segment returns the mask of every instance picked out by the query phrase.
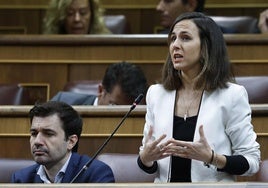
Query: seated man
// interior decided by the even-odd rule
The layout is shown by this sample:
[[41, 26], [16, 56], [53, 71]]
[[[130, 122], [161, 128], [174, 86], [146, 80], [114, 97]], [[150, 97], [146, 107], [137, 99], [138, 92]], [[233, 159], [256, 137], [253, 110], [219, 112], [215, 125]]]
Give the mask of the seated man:
[[[130, 63], [124, 62], [116, 63], [109, 66], [106, 71], [104, 77], [102, 81], [98, 88], [98, 96], [92, 95], [81, 94], [72, 92], [59, 92], [50, 100], [55, 101], [62, 101], [71, 105], [131, 105], [137, 96], [141, 94], [145, 95], [148, 87], [147, 81], [145, 76], [141, 69], [135, 65]], [[142, 100], [141, 104], [145, 102]]]
[[96, 160], [76, 178], [74, 178], [84, 166], [91, 158], [85, 155], [79, 155], [77, 152], [79, 140], [82, 130], [82, 120], [77, 111], [76, 111], [68, 104], [61, 102], [50, 101], [46, 103], [35, 105], [29, 112], [31, 125], [30, 132], [31, 133], [30, 140], [31, 152], [37, 164], [27, 167], [16, 172], [12, 176], [12, 183], [71, 183], [69, 182], [78, 183], [107, 183], [115, 181], [113, 173], [110, 167], [101, 161]]
[[159, 12], [160, 16], [160, 24], [163, 29], [157, 32], [160, 34], [168, 34], [170, 27], [177, 17], [182, 14], [186, 12], [194, 12], [192, 11], [199, 12], [203, 12], [203, 11], [205, 4], [205, 0], [173, 0], [169, 1], [163, 0], [159, 0], [159, 2], [156, 7], [156, 11]]

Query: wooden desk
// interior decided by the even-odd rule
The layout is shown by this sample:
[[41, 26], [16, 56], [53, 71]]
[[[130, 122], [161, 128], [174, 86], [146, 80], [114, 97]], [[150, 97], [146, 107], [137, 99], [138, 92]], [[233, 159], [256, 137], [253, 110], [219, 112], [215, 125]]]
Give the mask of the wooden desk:
[[153, 183], [110, 183], [102, 183], [70, 184], [2, 184], [0, 185], [6, 188], [23, 188], [27, 187], [54, 188], [79, 188], [90, 187], [109, 188], [139, 188], [143, 187], [150, 188], [171, 188], [175, 187], [180, 188], [210, 188], [214, 187], [227, 188], [266, 188], [268, 187], [268, 183], [247, 182], [243, 182], [237, 183], [238, 182], [234, 183], [163, 183], [159, 184]]
[[[127, 112], [130, 106], [73, 106], [82, 116], [84, 124], [78, 152], [82, 154], [87, 154], [92, 156], [94, 154], [110, 135]], [[30, 153], [29, 140], [29, 131], [30, 125], [28, 115], [28, 113], [32, 106], [0, 106], [0, 149], [1, 147], [0, 157], [5, 158], [20, 158], [33, 159]], [[140, 104], [130, 115], [121, 126], [113, 137], [103, 151], [103, 153], [138, 153], [139, 147], [141, 145], [144, 122], [144, 118], [146, 111], [146, 106]], [[261, 146], [261, 153], [262, 159], [268, 159], [268, 151], [267, 147], [268, 143], [268, 104], [263, 105], [251, 105], [252, 111], [252, 122], [254, 126], [254, 129], [257, 134], [257, 140]], [[254, 181], [256, 177], [240, 177], [238, 181]]]
[[[50, 97], [54, 96], [58, 91], [62, 90], [66, 82], [85, 79], [92, 80], [101, 80], [108, 65], [122, 61], [126, 61], [134, 63], [140, 66], [145, 73], [148, 80], [149, 84], [155, 83], [161, 77], [161, 69], [165, 61], [168, 51], [166, 35], [98, 35], [83, 36], [63, 35], [59, 36], [35, 35], [2, 35], [0, 38], [0, 68], [1, 82], [12, 83], [10, 82], [29, 83], [48, 83], [50, 86]], [[268, 39], [268, 35], [225, 35], [225, 37], [232, 64], [236, 75], [268, 75]]]
[[[90, 155], [94, 154], [101, 145], [108, 137], [111, 134], [128, 110], [128, 106], [118, 106], [114, 107], [106, 106], [73, 106], [82, 116], [84, 123], [79, 149], [79, 153], [85, 153]], [[1, 152], [0, 157], [15, 158], [31, 158], [29, 146], [29, 131], [30, 125], [28, 115], [29, 110], [33, 106], [0, 106], [0, 144]], [[110, 142], [103, 152], [118, 153], [138, 153], [138, 149], [141, 144], [143, 129], [145, 120], [144, 118], [146, 111], [146, 106], [140, 105], [135, 109], [121, 126]], [[252, 116], [252, 121], [255, 130], [258, 136], [258, 142], [261, 144], [262, 158], [268, 158], [268, 151], [266, 147], [268, 143], [268, 104], [264, 105], [251, 105], [253, 113]]]

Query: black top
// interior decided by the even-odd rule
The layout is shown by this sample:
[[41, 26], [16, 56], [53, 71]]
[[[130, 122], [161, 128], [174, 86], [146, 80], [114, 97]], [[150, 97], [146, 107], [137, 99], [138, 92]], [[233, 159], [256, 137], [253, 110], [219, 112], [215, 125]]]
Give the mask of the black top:
[[[185, 122], [183, 117], [174, 116], [173, 133], [173, 137], [175, 140], [192, 141], [193, 141], [194, 134], [196, 126], [197, 118], [197, 116], [189, 117], [188, 117]], [[175, 156], [172, 156], [171, 174], [171, 178], [170, 182], [191, 182], [191, 160], [189, 159], [179, 157]]]

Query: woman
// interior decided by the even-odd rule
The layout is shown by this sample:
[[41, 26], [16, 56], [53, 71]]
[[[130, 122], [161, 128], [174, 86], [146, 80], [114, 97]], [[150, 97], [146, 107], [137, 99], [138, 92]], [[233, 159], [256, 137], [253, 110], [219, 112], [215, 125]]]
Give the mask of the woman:
[[43, 33], [46, 34], [107, 34], [111, 33], [105, 25], [103, 18], [103, 10], [100, 8], [98, 0], [51, 0], [50, 4], [43, 22]]
[[227, 54], [226, 45], [221, 30], [212, 19], [201, 13], [192, 12], [183, 14], [177, 18], [171, 28], [168, 36], [169, 54], [163, 69], [162, 84], [157, 84], [150, 87], [146, 97], [147, 107], [146, 120], [144, 131], [143, 144], [140, 148], [140, 153], [137, 164], [145, 171], [149, 173], [158, 173], [155, 182], [166, 182], [235, 181], [235, 175], [251, 175], [257, 172], [259, 168], [260, 156], [259, 145], [256, 141], [256, 136], [251, 123], [251, 110], [245, 88], [231, 82], [230, 65]]

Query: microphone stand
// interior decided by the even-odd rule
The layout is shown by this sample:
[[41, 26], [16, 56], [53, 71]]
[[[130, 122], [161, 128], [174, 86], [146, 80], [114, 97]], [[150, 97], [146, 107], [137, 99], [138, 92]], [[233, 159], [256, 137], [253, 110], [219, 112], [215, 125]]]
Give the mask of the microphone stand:
[[101, 146], [94, 155], [83, 167], [76, 175], [71, 181], [70, 183], [73, 183], [78, 177], [80, 175], [85, 171], [88, 169], [91, 164], [96, 158], [103, 149], [111, 139], [116, 132], [120, 127], [125, 120], [129, 115], [135, 108], [138, 103], [142, 100], [143, 96], [143, 94], [140, 94], [135, 100], [134, 102], [127, 113], [125, 115], [117, 126], [112, 133]]

